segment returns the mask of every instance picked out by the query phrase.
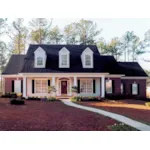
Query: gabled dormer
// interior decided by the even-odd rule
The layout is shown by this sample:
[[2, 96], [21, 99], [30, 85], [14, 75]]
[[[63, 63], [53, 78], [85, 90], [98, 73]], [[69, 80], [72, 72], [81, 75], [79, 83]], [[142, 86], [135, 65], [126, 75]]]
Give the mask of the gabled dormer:
[[70, 54], [69, 50], [65, 47], [63, 47], [59, 52], [59, 68], [70, 68]]
[[81, 56], [82, 64], [83, 68], [93, 68], [94, 67], [94, 63], [93, 60], [94, 62], [93, 57], [93, 51], [88, 47], [82, 52]]
[[45, 68], [46, 66], [46, 62], [47, 56], [45, 51], [40, 47], [39, 47], [35, 50], [34, 55], [34, 67], [37, 68]]

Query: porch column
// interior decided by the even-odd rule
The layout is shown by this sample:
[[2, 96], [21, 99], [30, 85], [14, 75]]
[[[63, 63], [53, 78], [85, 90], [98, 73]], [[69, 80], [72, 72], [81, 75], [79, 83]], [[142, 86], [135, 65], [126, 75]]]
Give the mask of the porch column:
[[[52, 77], [52, 87], [53, 85], [56, 89], [57, 90], [58, 90], [55, 82], [55, 77]], [[56, 93], [53, 92], [52, 95], [55, 96], [56, 96]], [[56, 92], [57, 92], [57, 91], [56, 90]]]
[[77, 86], [77, 77], [74, 77], [74, 86]]
[[101, 78], [101, 97], [104, 98], [105, 96], [105, 77], [103, 75]]
[[56, 86], [55, 83], [55, 77], [52, 77], [52, 86]]
[[27, 98], [26, 97], [26, 77], [23, 77], [23, 97]]

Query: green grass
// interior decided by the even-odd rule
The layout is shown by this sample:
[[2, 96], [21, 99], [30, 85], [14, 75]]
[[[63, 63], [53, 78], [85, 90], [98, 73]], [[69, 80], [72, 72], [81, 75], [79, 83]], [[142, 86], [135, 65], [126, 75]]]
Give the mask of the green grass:
[[140, 131], [134, 128], [129, 126], [122, 123], [117, 123], [119, 124], [115, 124], [111, 126], [109, 126], [107, 127], [113, 131]]

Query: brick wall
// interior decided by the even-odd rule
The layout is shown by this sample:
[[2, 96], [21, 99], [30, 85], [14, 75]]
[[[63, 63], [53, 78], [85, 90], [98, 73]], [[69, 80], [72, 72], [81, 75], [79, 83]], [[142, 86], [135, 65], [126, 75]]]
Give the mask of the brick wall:
[[[5, 78], [5, 86], [4, 84], [5, 88], [5, 93], [8, 92], [12, 92], [12, 80], [17, 80], [17, 78]], [[20, 80], [24, 80], [22, 78], [18, 78]]]
[[121, 82], [125, 84], [125, 94], [132, 94], [131, 91], [131, 84], [135, 82], [138, 84], [139, 84], [139, 96], [144, 97], [146, 97], [146, 79], [122, 79]]

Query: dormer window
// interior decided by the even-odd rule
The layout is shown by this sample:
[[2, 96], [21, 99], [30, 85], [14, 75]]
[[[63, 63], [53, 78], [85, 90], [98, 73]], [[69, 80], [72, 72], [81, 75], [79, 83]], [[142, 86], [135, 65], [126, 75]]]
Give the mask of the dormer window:
[[90, 55], [86, 54], [85, 57], [85, 66], [91, 66], [92, 63], [92, 59]]
[[81, 55], [82, 62], [83, 68], [93, 68], [93, 51], [89, 48], [87, 47], [83, 52]]
[[43, 58], [41, 57], [37, 57], [37, 64], [38, 66], [42, 66], [43, 64]]
[[59, 68], [69, 68], [70, 66], [70, 51], [69, 53], [68, 49], [66, 49], [65, 47], [63, 48], [59, 51]]
[[34, 56], [34, 67], [37, 68], [45, 68], [46, 66], [46, 62], [47, 56], [45, 51], [40, 47], [39, 48], [38, 47], [36, 51], [35, 49]]

